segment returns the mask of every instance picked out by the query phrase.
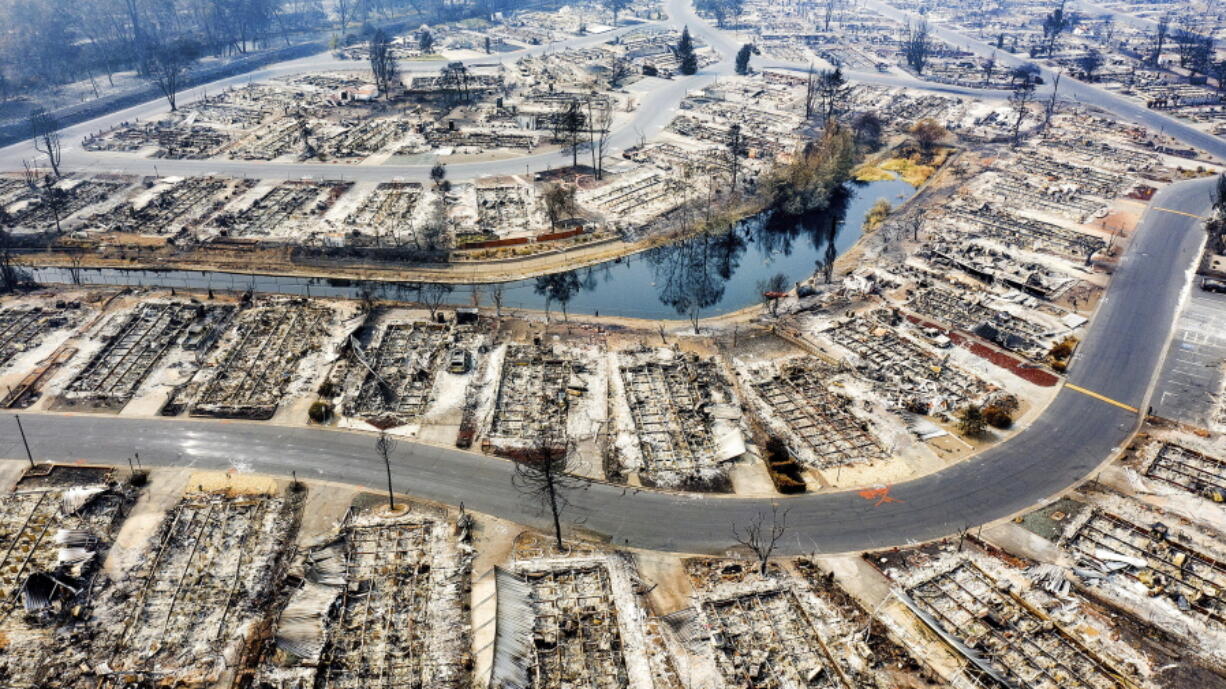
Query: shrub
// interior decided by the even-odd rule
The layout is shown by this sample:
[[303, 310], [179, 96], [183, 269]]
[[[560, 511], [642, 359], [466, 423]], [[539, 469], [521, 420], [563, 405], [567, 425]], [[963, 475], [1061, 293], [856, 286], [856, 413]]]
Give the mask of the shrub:
[[1013, 419], [1009, 412], [997, 406], [988, 406], [982, 411], [983, 420], [989, 425], [998, 429], [1009, 429], [1012, 425]]
[[772, 473], [771, 477], [778, 492], [784, 494], [804, 493], [806, 489], [806, 485], [802, 480], [794, 479], [787, 475]]
[[802, 473], [802, 468], [790, 455], [784, 442], [778, 438], [771, 436], [766, 442], [764, 448], [767, 472], [777, 491], [783, 494], [801, 493], [807, 489]]
[[969, 437], [977, 437], [983, 434], [985, 427], [985, 419], [982, 411], [980, 407], [972, 404], [965, 407], [959, 414], [959, 429], [962, 434]]
[[333, 408], [330, 403], [323, 401], [316, 401], [310, 407], [308, 411], [309, 418], [312, 422], [321, 424], [327, 422], [332, 418]]

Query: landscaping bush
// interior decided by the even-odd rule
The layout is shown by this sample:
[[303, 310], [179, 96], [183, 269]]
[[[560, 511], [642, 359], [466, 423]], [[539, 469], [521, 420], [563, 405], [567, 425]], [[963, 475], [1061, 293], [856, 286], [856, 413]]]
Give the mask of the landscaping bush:
[[959, 430], [964, 436], [973, 437], [978, 437], [982, 435], [985, 429], [985, 420], [982, 409], [978, 406], [971, 404], [962, 409], [958, 415], [959, 422], [958, 425]]
[[333, 408], [330, 403], [323, 401], [316, 401], [310, 407], [308, 411], [309, 418], [312, 422], [320, 424], [325, 423], [332, 418]]
[[785, 443], [776, 437], [772, 437], [767, 440], [764, 447], [766, 466], [770, 477], [777, 491], [783, 494], [803, 493], [807, 488], [802, 473], [802, 467], [790, 456]]
[[997, 406], [988, 406], [982, 411], [983, 420], [989, 425], [998, 429], [1007, 429], [1012, 426], [1013, 420], [1009, 412]]

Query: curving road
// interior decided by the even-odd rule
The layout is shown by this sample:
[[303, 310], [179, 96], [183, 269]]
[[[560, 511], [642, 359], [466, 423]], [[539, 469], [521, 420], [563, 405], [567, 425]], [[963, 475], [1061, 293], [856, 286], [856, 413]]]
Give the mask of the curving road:
[[[1207, 152], [1221, 160], [1226, 160], [1226, 140], [1196, 128], [1183, 121], [1143, 106], [1118, 94], [1096, 87], [1063, 74], [1059, 86], [1060, 98], [1098, 107], [1114, 115], [1144, 126], [1154, 131], [1160, 131], [1184, 143]], [[1056, 73], [1047, 67], [1004, 51], [998, 51], [992, 46], [945, 26], [934, 24], [931, 33], [955, 46], [961, 47], [983, 58], [995, 55], [999, 66], [1016, 67], [1026, 64], [1033, 64], [1039, 67], [1047, 84], [1051, 85]], [[865, 0], [865, 6], [901, 23], [918, 21], [918, 15], [898, 9], [880, 0]], [[1050, 86], [1039, 90], [1050, 93]]]
[[[792, 527], [782, 548], [790, 553], [843, 552], [937, 538], [1035, 506], [1080, 481], [1129, 439], [1139, 415], [1067, 387], [1031, 426], [1005, 443], [937, 473], [892, 486], [887, 494], [825, 493], [784, 498]], [[148, 464], [241, 469], [283, 475], [296, 471], [302, 476], [377, 487], [383, 483], [383, 468], [373, 452], [373, 437], [363, 433], [292, 428], [245, 422], [152, 420], [83, 415], [26, 414], [21, 417], [35, 455], [39, 460], [107, 462], [122, 465], [135, 449]], [[1073, 362], [1068, 382], [1136, 408], [1143, 408], [1170, 337], [1173, 321], [1205, 237], [1195, 217], [1208, 211], [1213, 177], [1174, 185], [1156, 195], [1109, 286], [1093, 324]], [[564, 514], [569, 522], [618, 543], [647, 549], [696, 553], [716, 553], [730, 546], [730, 523], [744, 523], [770, 507], [767, 499], [682, 495], [594, 484], [572, 496], [574, 506]], [[547, 529], [543, 515], [511, 486], [511, 464], [472, 453], [402, 442], [395, 458], [396, 490]], [[18, 457], [22, 451], [12, 416], [0, 416], [0, 438], [11, 441], [0, 453]]]
[[[131, 154], [85, 151], [80, 145], [81, 137], [131, 120], [157, 118], [169, 111], [162, 100], [155, 100], [64, 129], [63, 169], [83, 172], [176, 175], [218, 174], [273, 179], [310, 177], [362, 181], [427, 180], [432, 165], [360, 165], [223, 160], [190, 160], [148, 159]], [[698, 16], [690, 0], [665, 0], [668, 26], [686, 26], [720, 55], [720, 60], [693, 76], [660, 82], [658, 87], [644, 94], [633, 117], [610, 135], [609, 148], [611, 155], [654, 137], [668, 125], [686, 94], [734, 72], [732, 58], [739, 46], [737, 39]], [[1061, 96], [1102, 108], [1226, 159], [1226, 141], [1124, 98], [1065, 76], [1061, 83]], [[184, 105], [232, 86], [308, 72], [365, 70], [362, 61], [338, 60], [327, 53], [282, 63], [180, 93], [179, 102]], [[449, 176], [454, 180], [540, 171], [569, 164], [570, 154], [562, 150], [495, 161], [449, 164]], [[901, 75], [850, 71], [846, 75], [854, 81], [990, 99], [1004, 99], [1008, 92], [936, 84]], [[576, 37], [523, 50], [462, 60], [471, 65], [512, 61], [522, 57], [596, 45], [638, 27], [632, 25], [601, 34]], [[0, 169], [18, 170], [37, 155], [28, 141], [0, 149]], [[953, 44], [963, 46], [984, 57], [997, 52], [990, 46], [945, 27], [935, 26], [934, 33]], [[760, 69], [804, 70], [810, 66], [768, 58], [754, 58], [753, 65]], [[878, 0], [865, 0], [867, 6], [903, 23], [913, 16]], [[437, 71], [446, 61], [405, 61], [400, 64], [404, 73]], [[996, 56], [1001, 65], [1018, 66], [1027, 61], [1005, 52]], [[1044, 68], [1049, 83], [1053, 74]]]
[[[86, 151], [79, 145], [82, 137], [129, 121], [153, 119], [165, 115], [169, 109], [163, 100], [155, 100], [64, 129], [63, 169], [78, 172], [177, 175], [216, 174], [274, 179], [307, 177], [367, 181], [407, 180], [426, 181], [433, 164], [411, 165], [388, 164], [368, 166], [341, 164], [221, 160], [182, 160], [142, 158], [134, 154]], [[609, 138], [609, 150], [612, 155], [658, 135], [674, 117], [678, 106], [688, 93], [734, 73], [733, 58], [740, 44], [696, 15], [689, 0], [666, 0], [667, 26], [689, 26], [696, 37], [712, 46], [721, 59], [689, 77], [658, 81], [658, 87], [641, 95], [638, 107], [629, 122], [617, 128]], [[366, 71], [366, 62], [338, 59], [326, 54], [280, 63], [253, 72], [216, 81], [180, 94], [179, 105], [186, 105], [230, 87], [303, 73], [327, 71]], [[450, 179], [457, 180], [540, 171], [570, 165], [570, 152], [562, 150], [481, 163], [454, 163], [447, 166]], [[647, 23], [621, 28], [601, 34], [582, 36], [516, 51], [461, 60], [470, 65], [508, 63], [523, 57], [597, 45]], [[849, 72], [848, 77], [865, 82], [988, 98], [1005, 98], [1006, 92], [931, 84], [909, 77], [871, 72]], [[23, 161], [37, 156], [29, 141], [0, 148], [0, 169], [21, 170]], [[447, 61], [416, 60], [400, 62], [402, 73], [435, 73]], [[754, 64], [760, 68], [807, 69], [807, 65], [760, 58]]]
[[[783, 547], [789, 552], [838, 552], [894, 545], [939, 537], [1024, 510], [1080, 481], [1130, 437], [1138, 414], [1066, 387], [1038, 420], [1008, 442], [941, 472], [892, 486], [887, 493], [828, 493], [787, 498], [792, 528]], [[288, 473], [375, 487], [382, 482], [382, 468], [374, 456], [369, 434], [291, 428], [244, 422], [147, 420], [105, 416], [26, 414], [22, 419], [37, 459], [123, 463], [134, 449], [149, 463]], [[1070, 383], [1135, 408], [1143, 408], [1166, 347], [1178, 307], [1204, 238], [1196, 218], [1209, 208], [1212, 178], [1173, 185], [1156, 195], [1117, 272], [1070, 370]], [[714, 552], [730, 546], [729, 524], [747, 522], [770, 505], [765, 499], [681, 495], [594, 484], [576, 495], [567, 520], [617, 542], [655, 550]], [[396, 457], [397, 489], [416, 496], [456, 504], [531, 525], [547, 526], [543, 516], [512, 487], [510, 464], [471, 453], [404, 442]], [[646, 97], [634, 123], [616, 134], [615, 145], [626, 146], [664, 126], [685, 92], [729, 72], [736, 41], [697, 18], [687, 0], [667, 0], [671, 24], [683, 23], [722, 54], [724, 59], [695, 76], [670, 83]], [[1061, 92], [1141, 122], [1226, 159], [1226, 142], [1116, 96], [1065, 77]], [[315, 166], [237, 163], [236, 171], [259, 176], [372, 175], [378, 179], [419, 174], [421, 166]], [[500, 174], [498, 166], [557, 165], [563, 156], [529, 156], [505, 162], [450, 166], [452, 176]], [[316, 68], [323, 58], [309, 58], [227, 81], [237, 83]], [[22, 452], [12, 416], [0, 417], [0, 453], [17, 458]], [[179, 161], [191, 172], [227, 172], [224, 161]], [[936, 30], [944, 39], [979, 50], [991, 49], [945, 28]], [[127, 120], [144, 111], [161, 112], [158, 104], [148, 104], [113, 116]], [[163, 174], [181, 171], [170, 162], [125, 160], [131, 165], [157, 164]], [[0, 150], [0, 165], [30, 151]], [[900, 19], [904, 15], [875, 0], [865, 1]], [[68, 131], [74, 137], [99, 126], [96, 121]], [[775, 61], [755, 61], [756, 66], [792, 66]], [[887, 84], [899, 77], [868, 75]], [[609, 34], [567, 42], [607, 40]], [[70, 151], [66, 159], [81, 161], [80, 152]]]

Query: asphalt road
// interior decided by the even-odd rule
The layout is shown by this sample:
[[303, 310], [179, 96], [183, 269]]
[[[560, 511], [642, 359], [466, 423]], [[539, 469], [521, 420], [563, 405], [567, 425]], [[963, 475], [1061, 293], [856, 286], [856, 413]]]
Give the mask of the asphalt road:
[[1165, 361], [1151, 403], [1156, 415], [1209, 429], [1218, 408], [1223, 376], [1226, 372], [1226, 294], [1207, 292], [1194, 287], [1177, 321], [1169, 353]]
[[[1129, 438], [1138, 414], [1065, 387], [1038, 420], [1009, 441], [937, 473], [873, 491], [811, 494], [781, 499], [791, 526], [782, 548], [788, 553], [839, 552], [898, 545], [940, 537], [1033, 507], [1083, 479]], [[378, 488], [383, 482], [383, 468], [373, 452], [373, 435], [352, 432], [309, 430], [243, 422], [132, 419], [94, 415], [23, 414], [22, 419], [36, 459], [124, 464], [134, 450], [149, 464], [244, 470], [330, 480]], [[1170, 186], [1155, 197], [1114, 277], [1071, 368], [1070, 382], [1135, 408], [1143, 408], [1169, 339], [1173, 322], [1204, 238], [1195, 218], [1158, 207], [1198, 215], [1208, 211], [1213, 178]], [[572, 494], [573, 507], [563, 515], [568, 523], [622, 544], [646, 549], [698, 553], [719, 552], [731, 546], [730, 524], [743, 524], [770, 509], [771, 500], [674, 494], [595, 484]], [[467, 452], [402, 442], [395, 455], [395, 486], [398, 491], [546, 528], [545, 516], [512, 486], [510, 463]], [[0, 455], [20, 458], [22, 451], [13, 417], [0, 416]]]
[[[1142, 125], [1154, 131], [1160, 131], [1184, 143], [1205, 151], [1222, 160], [1226, 160], [1226, 140], [1195, 128], [1182, 121], [1138, 104], [1122, 96], [1080, 81], [1063, 74], [1058, 89], [1060, 98], [1098, 107], [1114, 115]], [[998, 51], [992, 46], [942, 25], [936, 24], [931, 26], [932, 33], [954, 46], [961, 47], [981, 57], [996, 56], [998, 66], [1011, 68], [1030, 63], [1040, 67], [1046, 85], [1038, 93], [1049, 93], [1055, 74], [1051, 69], [1005, 51]], [[917, 15], [900, 10], [880, 0], [865, 0], [865, 6], [901, 23], [918, 21]]]
[[[81, 172], [153, 175], [199, 175], [214, 174], [272, 179], [325, 178], [358, 181], [427, 181], [433, 163], [417, 165], [388, 164], [368, 166], [342, 164], [223, 160], [178, 160], [142, 158], [133, 154], [85, 151], [79, 143], [84, 135], [108, 129], [127, 121], [157, 118], [169, 112], [164, 100], [155, 100], [65, 129], [62, 169]], [[710, 45], [722, 58], [693, 76], [659, 81], [656, 87], [643, 94], [633, 117], [610, 134], [608, 150], [611, 155], [656, 136], [672, 119], [685, 95], [733, 72], [733, 57], [741, 44], [735, 35], [713, 26], [696, 14], [690, 0], [666, 0], [667, 26], [688, 26], [695, 37]], [[1119, 96], [1065, 77], [1061, 85], [1061, 97], [1091, 104], [1168, 134], [1226, 160], [1226, 142], [1160, 113], [1143, 108]], [[338, 60], [327, 53], [277, 64], [180, 93], [179, 104], [185, 105], [230, 87], [303, 73], [332, 70], [366, 71], [363, 61]], [[570, 152], [561, 150], [495, 161], [449, 164], [448, 175], [453, 180], [534, 172], [569, 165]], [[1008, 92], [936, 84], [896, 74], [850, 71], [846, 75], [854, 81], [990, 99], [1006, 99]], [[596, 45], [637, 27], [629, 26], [601, 34], [582, 36], [522, 50], [462, 60], [469, 65], [509, 63], [522, 57]], [[0, 169], [20, 170], [24, 161], [38, 157], [28, 141], [0, 149]], [[940, 37], [986, 56], [996, 52], [992, 47], [941, 26], [933, 29]], [[758, 69], [807, 70], [809, 65], [758, 57], [751, 64]], [[436, 72], [446, 61], [402, 61], [401, 72]], [[869, 6], [896, 20], [905, 21], [909, 15], [881, 2], [868, 0]], [[1026, 61], [1004, 52], [996, 57], [1002, 65], [1017, 66]]]
[[[226, 160], [180, 160], [144, 158], [134, 154], [86, 151], [79, 145], [84, 135], [106, 130], [125, 122], [154, 119], [169, 113], [168, 105], [161, 98], [64, 129], [62, 169], [81, 172], [156, 175], [202, 175], [213, 174], [271, 179], [325, 178], [359, 181], [427, 181], [433, 163], [416, 165], [388, 164], [365, 166], [343, 164]], [[697, 17], [689, 0], [666, 0], [666, 26], [688, 26], [696, 37], [712, 46], [722, 59], [692, 76], [673, 79], [647, 79], [655, 88], [640, 94], [639, 106], [629, 121], [614, 130], [609, 139], [608, 151], [612, 157], [644, 140], [651, 140], [670, 123], [686, 94], [734, 72], [733, 58], [740, 45], [735, 37]], [[231, 87], [304, 73], [327, 71], [368, 71], [364, 61], [338, 60], [327, 53], [282, 63], [241, 75], [217, 81], [180, 93], [178, 100], [181, 107]], [[570, 151], [561, 150], [494, 161], [448, 164], [448, 177], [454, 180], [542, 171], [571, 164]], [[469, 65], [509, 64], [523, 57], [598, 45], [646, 23], [599, 34], [582, 36], [517, 51], [461, 60]], [[1006, 92], [931, 84], [906, 76], [868, 72], [848, 72], [849, 78], [864, 82], [987, 98], [1006, 98]], [[38, 157], [30, 142], [0, 148], [0, 169], [21, 170], [23, 161]], [[437, 72], [447, 61], [414, 60], [401, 62], [402, 73]], [[755, 57], [754, 67], [801, 70], [809, 66]]]

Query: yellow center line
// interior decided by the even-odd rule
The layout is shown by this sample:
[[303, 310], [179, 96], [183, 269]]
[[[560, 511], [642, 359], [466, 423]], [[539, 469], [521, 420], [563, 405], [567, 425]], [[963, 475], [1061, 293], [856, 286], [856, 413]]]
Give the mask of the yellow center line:
[[1204, 217], [1192, 213], [1161, 207], [1152, 207], [1153, 210], [1175, 214], [1181, 215], [1201, 220], [1205, 219]]
[[1139, 411], [1138, 409], [1082, 387], [1066, 382], [1065, 387], [1099, 400], [1135, 413]]

